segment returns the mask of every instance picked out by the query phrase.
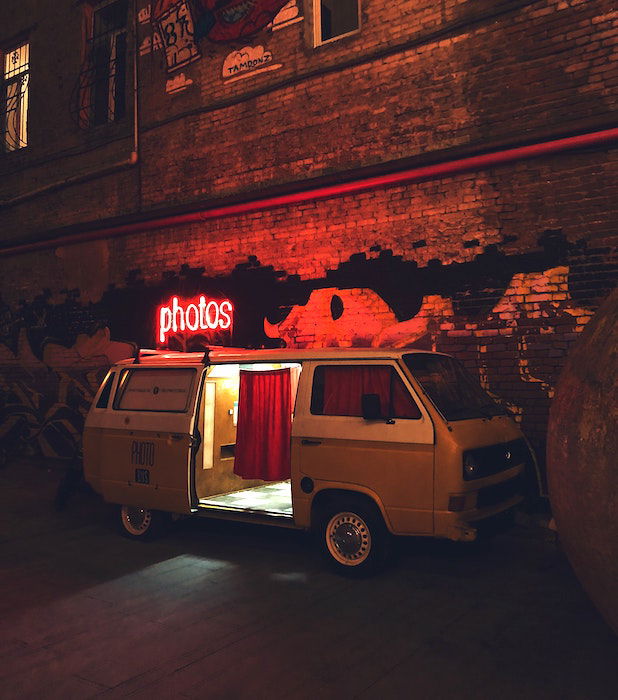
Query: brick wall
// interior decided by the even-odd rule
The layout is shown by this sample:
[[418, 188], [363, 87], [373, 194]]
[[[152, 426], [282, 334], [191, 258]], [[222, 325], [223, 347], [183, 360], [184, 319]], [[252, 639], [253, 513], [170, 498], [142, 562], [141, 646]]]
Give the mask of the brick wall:
[[[0, 211], [4, 236], [10, 237], [145, 209], [185, 203], [365, 166], [430, 154], [443, 159], [452, 149], [485, 149], [497, 144], [533, 140], [610, 123], [616, 108], [616, 11], [611, 1], [563, 2], [556, 0], [440, 3], [408, 0], [392, 4], [363, 0], [363, 30], [357, 35], [313, 49], [306, 38], [311, 14], [307, 3], [306, 20], [233, 46], [202, 43], [203, 57], [181, 70], [192, 83], [185, 91], [167, 95], [164, 61], [161, 50], [140, 57], [141, 166], [110, 178], [117, 186], [95, 177], [98, 197], [92, 198], [92, 184], [71, 186], [59, 199], [58, 191]], [[32, 51], [30, 150], [0, 158], [0, 187], [0, 200], [125, 160], [132, 150], [130, 98], [127, 122], [80, 132], [69, 112], [79, 74], [81, 8], [66, 0], [46, 13], [26, 3], [5, 19], [4, 38], [31, 26], [30, 17], [41, 16], [29, 35]], [[261, 42], [283, 67], [230, 82], [222, 80], [221, 69], [225, 55], [243, 43], [255, 45]], [[139, 43], [152, 31], [149, 23], [139, 25]]]
[[[129, 350], [132, 342], [153, 343], [153, 308], [166, 294], [218, 290], [234, 298], [239, 316], [234, 342], [300, 345], [385, 345], [430, 347], [457, 355], [516, 413], [542, 456], [547, 415], [555, 383], [571, 344], [616, 281], [617, 159], [615, 146], [600, 147], [545, 156], [461, 174], [191, 224], [3, 257], [0, 308], [0, 358], [3, 396], [37, 403], [36, 390], [15, 368], [46, 365], [66, 381], [44, 413], [78, 395], [76, 412], [83, 412], [95, 382], [75, 378]], [[147, 217], [172, 205], [203, 206], [226, 195], [255, 196], [269, 186], [284, 186], [320, 176], [342, 179], [368, 165], [389, 170], [607, 127], [617, 106], [615, 59], [618, 15], [611, 2], [508, 1], [502, 2], [364, 2], [360, 34], [314, 49], [308, 43], [312, 18], [306, 2], [304, 20], [236, 45], [201, 44], [203, 57], [182, 70], [191, 83], [186, 90], [168, 95], [161, 51], [140, 58], [140, 164], [88, 179], [86, 174], [126, 159], [133, 147], [130, 122], [80, 133], [67, 114], [79, 60], [65, 45], [78, 42], [81, 10], [68, 0], [32, 28], [32, 148], [0, 157], [0, 200], [58, 182], [60, 187], [0, 210], [0, 230], [4, 244], [46, 235], [71, 224], [74, 234], [120, 215]], [[220, 69], [230, 50], [262, 43], [283, 67], [227, 83]], [[25, 5], [6, 20], [6, 38], [22, 30], [36, 8]], [[50, 54], [47, 68], [35, 61], [37, 51]], [[63, 178], [85, 175], [82, 182], [62, 187]], [[55, 38], [63, 28], [68, 38], [58, 50]], [[153, 30], [142, 22], [138, 43]], [[54, 417], [53, 430], [62, 434], [62, 420]], [[50, 102], [48, 126], [42, 95]]]

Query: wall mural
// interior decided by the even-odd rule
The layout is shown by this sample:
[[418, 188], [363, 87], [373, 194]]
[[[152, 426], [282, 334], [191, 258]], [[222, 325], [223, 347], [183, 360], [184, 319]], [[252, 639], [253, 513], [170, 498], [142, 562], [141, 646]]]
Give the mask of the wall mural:
[[[604, 252], [587, 249], [584, 243], [568, 244], [559, 231], [546, 231], [539, 239], [539, 248], [533, 252], [509, 255], [490, 245], [471, 262], [443, 265], [437, 260], [422, 268], [377, 245], [328, 271], [323, 278], [306, 280], [262, 264], [252, 255], [225, 277], [206, 277], [203, 268], [182, 265], [179, 270], [165, 272], [158, 284], [146, 284], [138, 270], [131, 271], [122, 287], [110, 286], [97, 303], [81, 304], [79, 290], [64, 290], [64, 303], [53, 303], [49, 291], [15, 309], [0, 301], [0, 443], [6, 452], [14, 452], [26, 446], [46, 456], [71, 457], [78, 447], [84, 418], [100, 380], [111, 363], [134, 354], [135, 346], [156, 347], [157, 311], [175, 295], [183, 299], [206, 297], [230, 300], [234, 308], [234, 328], [210, 340], [245, 347], [387, 346], [432, 349], [454, 354], [478, 375], [486, 389], [505, 399], [542, 458], [545, 426], [557, 370], [576, 336], [594, 312], [594, 306], [613, 287], [611, 264]], [[207, 336], [182, 337], [171, 332], [165, 337], [170, 350], [202, 350]], [[591, 256], [607, 261], [596, 266], [597, 288], [592, 296], [584, 269]]]
[[287, 4], [287, 0], [198, 0], [195, 4], [197, 13], [196, 24], [196, 40], [206, 36], [210, 41], [225, 43], [253, 36], [268, 25], [283, 7]]
[[246, 78], [250, 74], [254, 77], [257, 73], [275, 70], [282, 67], [282, 64], [273, 62], [273, 56], [271, 51], [265, 50], [263, 46], [258, 45], [254, 47], [246, 46], [227, 55], [222, 66], [222, 78], [228, 82], [232, 82], [237, 80]]
[[150, 16], [152, 22], [165, 50], [167, 68], [170, 73], [201, 57], [199, 43], [203, 39], [222, 44], [239, 41], [254, 36], [269, 25], [280, 11], [289, 4], [287, 0], [158, 0], [152, 4]]
[[79, 449], [85, 416], [101, 381], [110, 364], [134, 353], [135, 344], [111, 340], [105, 321], [95, 321], [92, 306], [82, 307], [76, 300], [79, 294], [65, 290], [67, 300], [58, 306], [50, 303], [50, 293], [45, 292], [30, 304], [22, 303], [19, 309], [13, 310], [0, 300], [0, 464], [13, 455], [25, 451], [55, 458], [72, 459]]
[[187, 65], [201, 56], [197, 43], [196, 31], [189, 5], [185, 0], [170, 5], [170, 3], [160, 3], [161, 9], [156, 9], [153, 21], [158, 30], [157, 34], [161, 39], [164, 49], [168, 72], [172, 72]]

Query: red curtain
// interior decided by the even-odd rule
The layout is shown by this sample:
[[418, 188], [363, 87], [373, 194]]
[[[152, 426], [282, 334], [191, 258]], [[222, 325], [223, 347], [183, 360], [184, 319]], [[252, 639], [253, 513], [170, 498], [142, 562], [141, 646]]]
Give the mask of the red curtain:
[[290, 370], [286, 369], [268, 371], [240, 371], [240, 378], [237, 431], [235, 454], [234, 473], [246, 479], [260, 479], [268, 481], [277, 481], [289, 479], [291, 475], [291, 462], [290, 447], [292, 419]]
[[379, 395], [383, 412], [388, 409], [388, 399], [390, 391], [390, 367], [384, 366], [324, 366], [324, 414], [329, 415], [352, 416], [362, 416], [361, 403], [362, 394], [371, 393]]
[[400, 378], [390, 366], [346, 366], [342, 367], [326, 365], [322, 368], [324, 372], [324, 396], [323, 415], [362, 416], [362, 394], [375, 394], [379, 395], [383, 416], [415, 419], [420, 417], [420, 412]]
[[422, 416], [420, 410], [398, 375], [392, 370], [391, 398], [392, 404], [392, 418], [418, 419]]

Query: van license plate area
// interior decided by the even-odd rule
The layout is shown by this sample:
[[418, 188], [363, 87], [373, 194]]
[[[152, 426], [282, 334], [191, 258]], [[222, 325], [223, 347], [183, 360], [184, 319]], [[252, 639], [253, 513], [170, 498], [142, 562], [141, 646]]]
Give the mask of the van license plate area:
[[135, 482], [139, 484], [150, 484], [150, 471], [147, 469], [135, 469]]

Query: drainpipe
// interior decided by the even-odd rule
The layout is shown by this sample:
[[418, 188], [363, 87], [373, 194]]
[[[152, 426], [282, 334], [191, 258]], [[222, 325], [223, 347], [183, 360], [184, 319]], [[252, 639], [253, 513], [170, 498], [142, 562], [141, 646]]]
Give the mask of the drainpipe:
[[[138, 17], [137, 0], [134, 0], [132, 24], [133, 24], [134, 44], [133, 76], [133, 150], [130, 155], [129, 160], [131, 165], [139, 165], [139, 94], [138, 90], [139, 86], [139, 56], [138, 29]], [[138, 190], [139, 208], [141, 208], [142, 191], [140, 169], [138, 169]]]
[[135, 3], [133, 17], [133, 25], [135, 46], [132, 75], [133, 83], [133, 128], [132, 132], [133, 142], [133, 149], [128, 158], [122, 160], [86, 173], [73, 176], [48, 184], [6, 200], [0, 200], [0, 209], [16, 205], [43, 194], [55, 191], [64, 187], [88, 181], [96, 177], [102, 177], [137, 165], [139, 161], [138, 92], [138, 49], [137, 26], [137, 8]]
[[18, 245], [0, 249], [0, 256], [6, 256], [81, 242], [127, 235], [169, 227], [203, 222], [209, 220], [259, 211], [267, 209], [357, 193], [382, 187], [391, 187], [476, 170], [484, 169], [517, 161], [589, 147], [598, 147], [618, 140], [618, 127], [595, 132], [474, 156], [363, 179], [309, 189], [294, 193], [250, 200], [244, 202], [211, 207], [187, 213], [162, 217], [85, 232], [81, 234], [60, 236], [53, 239]]

